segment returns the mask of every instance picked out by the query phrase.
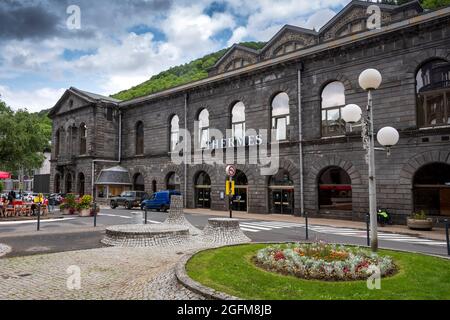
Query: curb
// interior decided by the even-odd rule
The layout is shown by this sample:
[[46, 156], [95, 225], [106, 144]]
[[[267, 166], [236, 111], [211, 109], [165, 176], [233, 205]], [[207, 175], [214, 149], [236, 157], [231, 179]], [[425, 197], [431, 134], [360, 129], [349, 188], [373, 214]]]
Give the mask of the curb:
[[[211, 250], [211, 248], [207, 249], [201, 249], [189, 254], [184, 255], [178, 262], [175, 267], [175, 274], [177, 281], [187, 289], [192, 292], [204, 297], [208, 300], [242, 300], [242, 299], [220, 292], [208, 287], [204, 286], [190, 278], [187, 274], [186, 269], [186, 265], [191, 258], [195, 255], [203, 251]], [[231, 247], [229, 246], [222, 246], [225, 247]], [[212, 248], [215, 249], [222, 247]]]

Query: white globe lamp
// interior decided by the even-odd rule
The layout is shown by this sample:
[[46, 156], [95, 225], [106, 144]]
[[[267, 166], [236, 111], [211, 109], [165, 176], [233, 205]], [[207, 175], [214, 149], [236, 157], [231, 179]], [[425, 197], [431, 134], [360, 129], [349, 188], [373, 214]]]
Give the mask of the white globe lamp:
[[378, 70], [374, 69], [367, 69], [361, 73], [359, 77], [359, 84], [361, 88], [367, 91], [368, 90], [375, 90], [379, 88], [382, 82], [382, 78], [381, 74]]
[[362, 111], [360, 107], [358, 105], [354, 104], [349, 104], [342, 109], [342, 119], [346, 122], [352, 124], [356, 123], [360, 121], [362, 116]]
[[399, 133], [395, 128], [391, 127], [384, 127], [379, 131], [377, 135], [377, 139], [380, 144], [381, 145], [388, 148], [393, 146], [397, 144], [399, 141]]

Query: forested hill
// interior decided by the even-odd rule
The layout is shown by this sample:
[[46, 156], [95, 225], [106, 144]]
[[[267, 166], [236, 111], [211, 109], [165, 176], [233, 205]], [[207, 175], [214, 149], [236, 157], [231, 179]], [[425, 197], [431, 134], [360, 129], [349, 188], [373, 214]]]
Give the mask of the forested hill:
[[[225, 54], [228, 49], [224, 49], [217, 52], [210, 54], [186, 64], [170, 68], [169, 70], [162, 72], [143, 83], [132, 88], [113, 95], [111, 97], [122, 100], [128, 100], [139, 97], [144, 96], [171, 88], [188, 83], [206, 78], [208, 74], [207, 70], [211, 67]], [[263, 42], [244, 42], [239, 44], [256, 50], [263, 48], [262, 47], [266, 44]]]

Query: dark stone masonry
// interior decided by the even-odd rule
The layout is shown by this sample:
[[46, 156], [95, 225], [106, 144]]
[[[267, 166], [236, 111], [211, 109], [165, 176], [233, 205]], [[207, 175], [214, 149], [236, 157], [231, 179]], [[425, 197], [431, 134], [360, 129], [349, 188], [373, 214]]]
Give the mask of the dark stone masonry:
[[[450, 214], [450, 7], [434, 11], [424, 11], [416, 0], [403, 6], [379, 5], [382, 13], [381, 29], [367, 30], [368, 6], [373, 3], [353, 1], [318, 31], [286, 25], [259, 52], [235, 44], [217, 63], [206, 79], [130, 101], [121, 101], [72, 88], [68, 89], [52, 110], [53, 138], [51, 192], [93, 194], [99, 202], [108, 203], [108, 198], [126, 190], [144, 190], [151, 195], [156, 191], [175, 189], [185, 195], [185, 207], [228, 210], [228, 201], [225, 195], [226, 165], [175, 165], [171, 160], [171, 152], [180, 139], [180, 130], [185, 128], [192, 133], [192, 151], [198, 151], [200, 147], [194, 147], [194, 132], [201, 132], [206, 138], [213, 128], [224, 133], [233, 127], [235, 138], [251, 140], [251, 135], [241, 135], [241, 128], [276, 130], [271, 138], [279, 141], [280, 161], [278, 173], [271, 176], [261, 175], [260, 167], [250, 163], [248, 154], [244, 165], [237, 165], [236, 194], [233, 199], [233, 209], [253, 213], [279, 213], [300, 215], [303, 207], [311, 216], [363, 220], [368, 210], [368, 169], [358, 127], [352, 129], [341, 120], [340, 113], [345, 104], [359, 104], [364, 111], [368, 94], [358, 86], [359, 73], [368, 68], [378, 69], [383, 77], [382, 85], [373, 95], [375, 127], [377, 131], [386, 126], [395, 127], [400, 133], [400, 143], [392, 149], [389, 157], [382, 151], [376, 153], [378, 206], [391, 212], [395, 222], [403, 222], [410, 213], [424, 210], [431, 216], [442, 217]], [[113, 167], [123, 168], [129, 175], [129, 181], [97, 181], [101, 170]], [[236, 147], [242, 151], [247, 147]]]

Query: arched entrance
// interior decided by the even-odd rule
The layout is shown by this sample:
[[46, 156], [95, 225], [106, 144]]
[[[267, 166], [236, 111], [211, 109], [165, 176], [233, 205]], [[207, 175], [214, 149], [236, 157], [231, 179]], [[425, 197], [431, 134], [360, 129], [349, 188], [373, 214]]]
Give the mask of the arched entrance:
[[351, 179], [347, 172], [341, 168], [336, 166], [333, 166], [326, 169], [320, 174], [318, 182], [319, 186], [319, 209], [322, 211], [352, 211], [352, 190]]
[[423, 210], [430, 215], [443, 215], [450, 216], [450, 165], [443, 163], [433, 163], [424, 166], [417, 171], [414, 177], [413, 183], [414, 185], [413, 189], [414, 207], [415, 213]]
[[290, 178], [289, 173], [285, 170], [281, 168], [278, 173], [270, 178], [269, 185], [269, 207], [271, 213], [280, 214], [294, 214], [294, 182]]
[[235, 183], [235, 194], [232, 199], [232, 210], [237, 211], [248, 212], [248, 180], [244, 172], [238, 170], [233, 180]]
[[145, 184], [143, 175], [139, 173], [138, 173], [134, 175], [133, 180], [133, 190], [136, 191], [145, 191]]
[[78, 178], [78, 194], [81, 196], [85, 195], [85, 177], [83, 173], [79, 173]]
[[73, 189], [72, 188], [72, 176], [71, 174], [67, 174], [66, 177], [66, 193], [72, 193]]
[[166, 183], [167, 190], [173, 190], [180, 191], [181, 189], [181, 184], [179, 176], [174, 172], [172, 172], [167, 176]]
[[198, 174], [196, 179], [195, 180], [195, 202], [196, 208], [211, 208], [211, 181], [210, 177], [207, 173], [202, 171]]
[[57, 174], [55, 175], [54, 186], [54, 192], [57, 193], [61, 193], [61, 179], [59, 174]]

